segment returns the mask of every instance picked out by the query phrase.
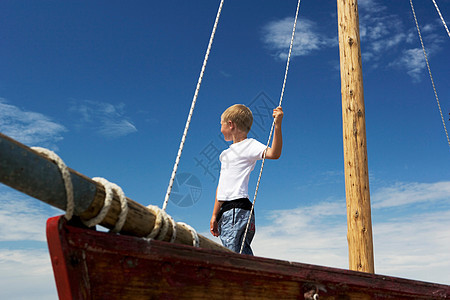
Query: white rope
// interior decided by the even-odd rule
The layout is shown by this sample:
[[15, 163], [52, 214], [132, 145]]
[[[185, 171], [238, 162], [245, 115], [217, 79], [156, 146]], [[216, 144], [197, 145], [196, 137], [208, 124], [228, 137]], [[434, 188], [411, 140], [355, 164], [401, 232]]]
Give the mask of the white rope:
[[450, 148], [450, 140], [443, 115], [440, 103], [435, 85], [432, 75], [430, 66], [428, 60], [427, 54], [425, 48], [420, 30], [417, 18], [415, 12], [412, 0], [410, 0], [410, 3], [415, 22], [418, 33], [426, 63], [428, 71], [432, 85], [435, 96], [440, 114], [444, 130], [447, 140], [449, 146]]
[[151, 210], [156, 216], [155, 224], [150, 234], [146, 238], [151, 239], [163, 240], [167, 234], [169, 227], [169, 223], [172, 227], [172, 234], [170, 239], [170, 243], [172, 243], [176, 240], [177, 232], [176, 223], [170, 215], [165, 212], [165, 211], [154, 205], [150, 205], [146, 207]]
[[63, 161], [57, 154], [50, 150], [45, 148], [37, 147], [32, 147], [32, 149], [41, 154], [45, 156], [49, 159], [53, 161], [58, 167], [61, 173], [63, 181], [65, 186], [66, 196], [66, 209], [65, 217], [68, 221], [72, 218], [74, 211], [74, 204], [73, 185], [71, 179], [70, 173], [68, 168]]
[[167, 213], [167, 216], [169, 219], [172, 226], [172, 235], [170, 241], [170, 243], [174, 243], [176, 239], [177, 233], [176, 223], [173, 218], [169, 215]]
[[113, 230], [111, 231], [116, 232], [120, 232], [122, 229], [127, 217], [129, 209], [128, 206], [128, 202], [122, 189], [118, 186], [114, 184], [114, 189], [116, 192], [118, 194], [121, 206], [121, 211], [119, 215], [118, 220]]
[[178, 222], [177, 224], [181, 225], [187, 228], [191, 233], [193, 240], [193, 246], [195, 247], [199, 247], [199, 238], [197, 233], [194, 228], [187, 224], [182, 222]]
[[128, 205], [127, 200], [123, 191], [119, 186], [114, 183], [108, 181], [106, 178], [96, 177], [91, 179], [96, 182], [101, 184], [105, 190], [105, 197], [104, 204], [98, 215], [93, 218], [89, 220], [83, 220], [84, 224], [90, 227], [100, 224], [106, 216], [111, 207], [112, 202], [113, 198], [114, 192], [118, 195], [121, 206], [121, 211], [119, 215], [118, 220], [115, 225], [113, 229], [110, 230], [110, 232], [120, 232], [126, 220], [128, 212]]
[[169, 220], [168, 215], [164, 210], [160, 210], [163, 218], [162, 226], [160, 231], [157, 237], [158, 240], [163, 240], [167, 233], [169, 228]]
[[432, 0], [438, 13], [441, 20], [446, 30], [449, 37], [450, 37], [450, 32], [442, 15], [435, 0]]
[[156, 216], [156, 218], [154, 226], [152, 230], [148, 236], [147, 237], [147, 238], [152, 239], [154, 238], [159, 234], [163, 219], [162, 214], [162, 210], [158, 207], [154, 205], [150, 205], [146, 207], [151, 210]]
[[193, 98], [190, 110], [178, 151], [174, 166], [165, 198], [162, 208], [163, 210], [167, 210], [166, 209], [171, 192], [175, 177], [178, 167], [186, 138], [195, 106], [201, 84], [204, 73], [209, 56], [210, 51], [213, 41], [218, 23], [220, 16], [224, 0], [221, 0], [209, 42], [201, 70], [198, 80], [195, 92]]
[[99, 224], [106, 216], [111, 206], [113, 198], [113, 194], [112, 187], [106, 179], [99, 177], [95, 177], [91, 179], [98, 183], [102, 184], [105, 190], [105, 197], [103, 206], [98, 215], [94, 217], [89, 220], [84, 220], [83, 222], [86, 226], [91, 227], [92, 227]]
[[[275, 123], [275, 119], [272, 124], [269, 136], [266, 147], [264, 153], [260, 170], [257, 182], [256, 188], [252, 205], [243, 238], [240, 251], [239, 253], [242, 253], [245, 243], [246, 238], [251, 221], [251, 217], [253, 213], [256, 199], [258, 191], [263, 170], [265, 162], [266, 154], [267, 150], [269, 147], [270, 141], [272, 137], [273, 132]], [[281, 106], [284, 94], [285, 87], [287, 79], [292, 50], [293, 46], [299, 9], [301, 0], [298, 0], [292, 33], [291, 38], [288, 56], [286, 66], [283, 84], [280, 97], [279, 106]]]

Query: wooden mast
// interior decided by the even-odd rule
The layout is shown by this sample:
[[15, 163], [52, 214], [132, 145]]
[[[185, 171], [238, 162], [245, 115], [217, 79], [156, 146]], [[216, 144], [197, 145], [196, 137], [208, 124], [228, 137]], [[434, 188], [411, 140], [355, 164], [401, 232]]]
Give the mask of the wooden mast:
[[369, 186], [364, 103], [362, 69], [360, 43], [358, 9], [357, 0], [337, 0], [340, 60], [343, 127], [343, 137], [345, 176], [348, 230], [347, 235], [349, 250], [349, 266], [351, 270], [374, 273], [374, 263]]

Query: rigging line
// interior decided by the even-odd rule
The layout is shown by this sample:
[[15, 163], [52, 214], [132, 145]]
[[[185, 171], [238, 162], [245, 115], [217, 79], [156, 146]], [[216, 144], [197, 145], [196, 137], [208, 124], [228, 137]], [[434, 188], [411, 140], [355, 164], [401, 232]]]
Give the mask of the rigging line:
[[436, 9], [443, 24], [446, 30], [449, 37], [450, 37], [450, 32], [442, 15], [435, 0], [432, 0]]
[[[265, 162], [266, 152], [269, 147], [270, 141], [272, 137], [273, 132], [275, 123], [273, 120], [266, 147], [266, 149], [264, 152], [261, 166], [258, 178], [255, 192], [253, 201], [248, 220], [244, 234], [240, 251], [242, 253], [250, 223], [251, 221], [251, 217], [253, 213], [256, 199]], [[286, 66], [283, 84], [280, 97], [279, 106], [281, 106], [284, 94], [290, 62], [293, 45], [297, 22], [299, 9], [301, 0], [298, 0], [294, 22], [292, 32], [289, 50]]]
[[164, 210], [166, 209], [171, 192], [175, 177], [178, 167], [186, 138], [195, 106], [201, 84], [204, 73], [209, 56], [210, 51], [214, 38], [216, 30], [220, 16], [224, 0], [221, 0], [216, 17], [205, 56], [193, 98], [190, 110], [182, 137], [177, 155], [172, 173], [167, 191], [162, 208]]
[[442, 111], [440, 103], [435, 85], [432, 75], [431, 70], [423, 41], [418, 22], [415, 12], [414, 7], [412, 0], [410, 0], [410, 3], [415, 22], [418, 33], [422, 48], [429, 74], [433, 89], [437, 103], [441, 118], [447, 141], [450, 148], [450, 141], [448, 133]]

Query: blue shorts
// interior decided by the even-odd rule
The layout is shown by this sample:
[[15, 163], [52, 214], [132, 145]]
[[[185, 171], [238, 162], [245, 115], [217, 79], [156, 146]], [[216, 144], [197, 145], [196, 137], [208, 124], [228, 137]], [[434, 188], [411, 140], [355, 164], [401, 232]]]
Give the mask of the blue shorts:
[[[250, 210], [239, 208], [233, 208], [224, 212], [218, 222], [218, 227], [222, 244], [227, 248], [235, 252], [239, 253], [242, 245], [242, 240], [247, 226], [248, 220], [250, 214]], [[252, 215], [243, 250], [242, 249], [242, 254], [253, 255], [253, 252], [250, 246], [251, 243], [255, 234], [255, 217], [253, 213]]]

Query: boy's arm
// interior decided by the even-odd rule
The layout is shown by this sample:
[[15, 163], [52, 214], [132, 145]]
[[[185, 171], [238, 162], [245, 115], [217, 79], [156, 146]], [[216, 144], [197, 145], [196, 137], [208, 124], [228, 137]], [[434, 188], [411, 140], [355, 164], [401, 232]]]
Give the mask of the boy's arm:
[[273, 110], [274, 124], [275, 122], [274, 129], [274, 134], [272, 143], [272, 147], [271, 147], [266, 150], [266, 154], [265, 158], [270, 159], [278, 159], [281, 155], [283, 142], [282, 141], [282, 133], [281, 126], [283, 115], [283, 111], [281, 107], [280, 106]]
[[219, 213], [222, 203], [223, 202], [218, 201], [217, 198], [217, 191], [216, 189], [216, 194], [214, 207], [212, 217], [210, 223], [210, 232], [211, 232], [213, 236], [218, 237], [220, 234], [218, 230], [218, 222], [217, 217]]

